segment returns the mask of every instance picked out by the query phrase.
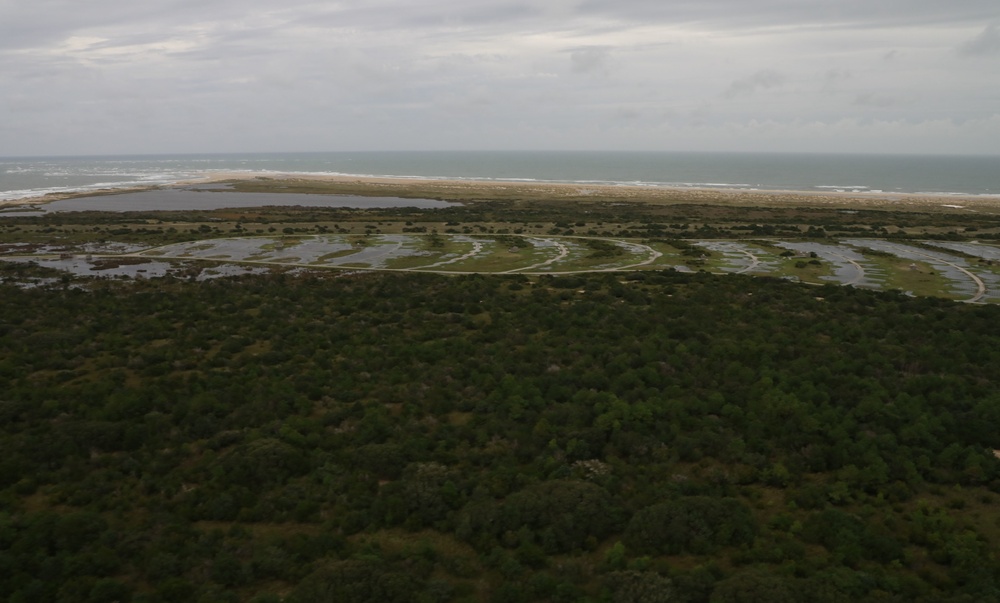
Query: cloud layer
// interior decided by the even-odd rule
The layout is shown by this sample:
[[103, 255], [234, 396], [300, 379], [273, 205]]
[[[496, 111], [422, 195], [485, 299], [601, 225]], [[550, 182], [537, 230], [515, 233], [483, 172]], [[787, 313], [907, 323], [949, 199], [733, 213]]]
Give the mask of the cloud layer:
[[651, 0], [551, 0], [545, 4], [491, 0], [360, 1], [151, 0], [147, 2], [43, 0], [29, 3], [0, 0], [0, 155], [171, 152], [409, 149], [573, 149], [766, 150], [1000, 153], [1000, 9], [993, 0], [941, 4], [936, 0], [840, 0], [713, 0], [666, 2]]

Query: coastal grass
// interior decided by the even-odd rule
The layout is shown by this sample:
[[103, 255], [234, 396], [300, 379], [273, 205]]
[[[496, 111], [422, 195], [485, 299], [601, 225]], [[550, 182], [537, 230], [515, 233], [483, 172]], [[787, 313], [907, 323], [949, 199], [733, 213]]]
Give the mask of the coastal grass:
[[450, 236], [443, 236], [436, 233], [428, 235], [410, 235], [410, 239], [405, 241], [396, 253], [392, 254], [383, 259], [384, 266], [388, 269], [409, 270], [452, 260], [468, 253], [473, 249], [473, 244]]
[[404, 256], [391, 258], [385, 261], [385, 268], [391, 270], [418, 270], [426, 266], [451, 259], [448, 255], [438, 254], [422, 251], [417, 251]]
[[967, 297], [968, 295], [954, 292], [954, 287], [957, 283], [944, 277], [933, 263], [922, 261], [903, 259], [893, 256], [891, 257], [868, 257], [867, 260], [877, 267], [882, 276], [878, 280], [884, 289], [896, 289], [916, 295], [954, 298]]
[[343, 249], [324, 254], [320, 256], [314, 261], [311, 263], [316, 264], [322, 264], [331, 263], [333, 260], [351, 255], [353, 255], [358, 250], [352, 249]]
[[467, 255], [472, 252], [476, 244], [480, 245], [479, 251], [473, 255], [436, 267], [426, 266], [422, 268], [438, 271], [451, 272], [484, 272], [489, 273], [506, 271], [511, 268], [511, 257], [495, 239], [487, 238], [477, 239], [462, 256]]
[[651, 262], [648, 266], [655, 267], [664, 267], [676, 265], [683, 261], [682, 257], [676, 248], [668, 244], [657, 241], [644, 241], [642, 243], [662, 255]]
[[792, 257], [779, 259], [776, 268], [768, 272], [768, 276], [787, 277], [794, 277], [802, 282], [812, 284], [823, 284], [835, 282], [835, 270], [833, 264], [827, 261], [814, 258]]
[[[739, 272], [745, 269], [744, 260], [745, 256], [738, 255], [734, 253], [725, 253], [721, 251], [711, 250], [712, 255], [703, 261], [695, 259], [687, 258], [692, 265], [698, 266], [712, 272]], [[710, 253], [707, 249], [705, 253]]]

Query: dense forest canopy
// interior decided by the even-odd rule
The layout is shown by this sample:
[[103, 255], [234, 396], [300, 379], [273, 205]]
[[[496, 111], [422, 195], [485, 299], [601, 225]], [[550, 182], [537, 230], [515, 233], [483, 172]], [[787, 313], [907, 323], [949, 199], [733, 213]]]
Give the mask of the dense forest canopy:
[[172, 278], [130, 282], [67, 280], [39, 288], [0, 287], [0, 598], [10, 601], [289, 601], [713, 601], [982, 601], [999, 599], [1000, 468], [999, 308], [834, 286], [808, 287], [773, 279], [666, 271], [550, 277], [279, 272], [199, 283]]

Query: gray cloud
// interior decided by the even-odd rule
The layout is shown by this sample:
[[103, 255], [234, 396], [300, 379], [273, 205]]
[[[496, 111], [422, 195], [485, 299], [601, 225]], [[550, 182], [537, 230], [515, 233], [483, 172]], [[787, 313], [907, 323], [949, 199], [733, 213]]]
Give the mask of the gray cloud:
[[996, 23], [992, 23], [985, 28], [981, 33], [961, 46], [960, 51], [963, 55], [970, 56], [1000, 56], [1000, 28]]
[[853, 77], [853, 73], [851, 71], [838, 69], [828, 69], [824, 75], [824, 80], [827, 86], [834, 86], [838, 84], [849, 80]]
[[[1000, 55], [1000, 9], [994, 0], [967, 0], [949, 4], [934, 0], [677, 0], [549, 0], [544, 4], [515, 0], [338, 0], [176, 0], [0, 1], [0, 155], [84, 153], [417, 148], [433, 144], [461, 148], [614, 146], [618, 148], [726, 148], [740, 139], [733, 132], [782, 132], [775, 140], [792, 150], [823, 136], [848, 146], [890, 108], [899, 121], [879, 129], [880, 143], [911, 153], [926, 133], [925, 149], [934, 151], [941, 137], [968, 142], [968, 152], [1000, 152], [1000, 126], [993, 61], [969, 59]], [[656, 119], [668, 106], [672, 119]]]
[[757, 25], [770, 26], [819, 26], [825, 28], [893, 27], [930, 24], [939, 25], [974, 22], [997, 17], [997, 7], [988, 0], [973, 0], [960, 3], [942, 3], [937, 0], [884, 0], [874, 3], [868, 0], [760, 0], [747, 1], [725, 0], [708, 0], [677, 2], [664, 2], [656, 0], [587, 0], [580, 5], [580, 11], [630, 21], [659, 21], [707, 24], [712, 27]]
[[642, 116], [642, 112], [632, 107], [620, 107], [615, 110], [615, 116], [621, 120], [632, 121], [640, 119]]
[[892, 107], [899, 104], [899, 100], [891, 96], [870, 92], [857, 95], [854, 100], [854, 104], [859, 106], [873, 108], [885, 108]]
[[602, 72], [607, 69], [607, 63], [610, 56], [610, 49], [605, 47], [587, 47], [571, 50], [570, 55], [572, 70], [576, 73], [583, 73]]
[[729, 86], [723, 93], [723, 98], [732, 99], [742, 95], [751, 95], [760, 90], [764, 90], [780, 86], [786, 82], [786, 77], [780, 73], [773, 70], [763, 70], [755, 73], [751, 76], [734, 81]]

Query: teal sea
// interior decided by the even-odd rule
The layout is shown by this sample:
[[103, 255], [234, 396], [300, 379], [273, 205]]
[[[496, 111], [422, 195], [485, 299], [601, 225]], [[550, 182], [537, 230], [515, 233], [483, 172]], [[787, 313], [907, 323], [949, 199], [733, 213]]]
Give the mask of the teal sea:
[[812, 191], [854, 191], [862, 193], [926, 193], [961, 196], [974, 195], [1000, 196], [1000, 156], [946, 156], [740, 153], [618, 152], [361, 152], [65, 157], [0, 158], [0, 201], [32, 197], [48, 193], [169, 184], [221, 173], [240, 172], [250, 176], [271, 173], [358, 175], [393, 177], [588, 183], [674, 187]]

